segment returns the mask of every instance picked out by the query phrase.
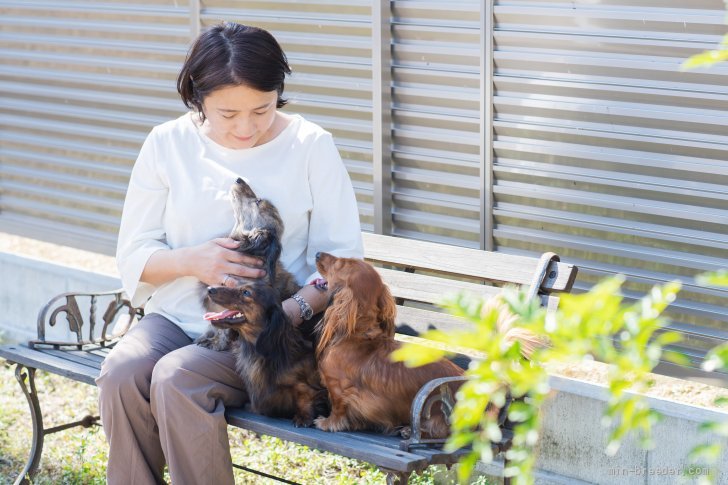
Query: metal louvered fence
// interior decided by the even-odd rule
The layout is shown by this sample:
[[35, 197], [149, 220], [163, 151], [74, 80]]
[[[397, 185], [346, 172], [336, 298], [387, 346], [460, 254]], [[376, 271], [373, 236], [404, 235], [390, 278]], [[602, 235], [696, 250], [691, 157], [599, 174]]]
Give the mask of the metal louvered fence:
[[577, 288], [586, 289], [603, 276], [618, 272], [628, 275], [627, 296], [638, 296], [655, 283], [680, 277], [685, 288], [669, 314], [686, 339], [680, 349], [698, 364], [705, 350], [728, 338], [728, 292], [695, 285], [693, 275], [728, 265], [728, 65], [682, 73], [678, 66], [689, 55], [715, 46], [727, 29], [721, 0], [670, 1], [626, 0], [529, 1], [335, 0], [124, 0], [0, 0], [0, 230], [112, 253], [128, 176], [139, 147], [151, 127], [184, 112], [173, 84], [191, 39], [202, 29], [224, 19], [261, 26], [273, 32], [284, 47], [295, 73], [287, 84], [290, 107], [333, 133], [354, 184], [364, 230], [518, 254], [536, 254], [550, 249], [581, 268]]

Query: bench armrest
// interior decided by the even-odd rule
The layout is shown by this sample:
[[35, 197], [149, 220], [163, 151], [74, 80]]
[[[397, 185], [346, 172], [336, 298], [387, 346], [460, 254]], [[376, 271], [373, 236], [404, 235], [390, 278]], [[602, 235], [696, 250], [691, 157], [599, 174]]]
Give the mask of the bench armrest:
[[[455, 395], [460, 385], [470, 378], [466, 376], [453, 376], [433, 379], [422, 386], [414, 398], [411, 409], [411, 434], [409, 438], [401, 441], [400, 448], [404, 451], [408, 451], [413, 447], [420, 445], [438, 444], [443, 445], [448, 438], [422, 438], [422, 421], [430, 418], [433, 408], [438, 412], [444, 412], [449, 419], [455, 405]], [[509, 393], [506, 400], [506, 404], [500, 409], [495, 408], [490, 402], [486, 409], [486, 413], [497, 413], [498, 424], [502, 427], [506, 421], [508, 411], [512, 400]], [[439, 410], [434, 407], [439, 403]]]
[[[58, 295], [52, 298], [39, 312], [37, 322], [37, 330], [38, 338], [29, 342], [31, 348], [39, 346], [49, 346], [57, 348], [66, 347], [76, 347], [81, 349], [86, 345], [105, 346], [121, 337], [135, 321], [143, 316], [143, 310], [132, 306], [122, 290], [114, 290], [101, 292], [71, 292]], [[75, 337], [71, 340], [48, 340], [46, 336], [51, 327], [55, 327], [61, 313], [64, 313], [69, 332]], [[98, 307], [106, 308], [100, 316], [102, 322], [97, 322], [99, 316]]]

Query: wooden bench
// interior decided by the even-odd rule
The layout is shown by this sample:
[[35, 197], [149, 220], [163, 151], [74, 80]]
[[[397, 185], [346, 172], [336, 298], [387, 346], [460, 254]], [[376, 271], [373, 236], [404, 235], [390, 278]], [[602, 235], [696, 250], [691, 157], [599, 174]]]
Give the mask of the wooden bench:
[[[446, 292], [465, 291], [491, 296], [499, 292], [499, 286], [510, 284], [527, 287], [530, 294], [548, 308], [556, 308], [559, 293], [570, 291], [577, 272], [576, 266], [563, 263], [551, 252], [539, 258], [517, 256], [364, 233], [365, 258], [377, 267], [398, 302], [398, 333], [414, 336], [429, 328], [445, 330], [461, 327], [465, 322], [438, 310], [435, 305]], [[34, 382], [35, 370], [39, 369], [93, 385], [104, 357], [134, 320], [142, 315], [141, 310], [132, 308], [121, 292], [67, 293], [53, 298], [40, 312], [38, 318], [38, 338], [26, 344], [0, 346], [0, 356], [16, 366], [15, 375], [29, 403], [33, 429], [33, 441], [29, 458], [16, 484], [37, 471], [43, 446], [44, 436], [76, 426], [99, 425], [98, 417], [87, 416], [75, 422], [46, 428]], [[226, 414], [229, 425], [371, 463], [387, 473], [387, 483], [406, 482], [411, 472], [420, 472], [433, 463], [449, 465], [456, 462], [463, 452], [448, 453], [420, 438], [417, 422], [413, 420], [412, 435], [409, 439], [362, 432], [329, 433], [310, 428], [295, 428], [289, 420], [270, 418], [232, 407]], [[418, 418], [427, 399], [447, 399], [447, 386], [434, 381], [416, 397], [411, 415]], [[501, 442], [493, 444], [494, 453], [501, 453], [509, 447], [512, 434], [505, 426]], [[70, 330], [71, 339], [56, 339], [51, 335], [63, 325], [66, 336]], [[460, 356], [456, 360], [462, 367], [467, 365], [467, 356]], [[239, 465], [233, 465], [254, 473], [258, 472]]]

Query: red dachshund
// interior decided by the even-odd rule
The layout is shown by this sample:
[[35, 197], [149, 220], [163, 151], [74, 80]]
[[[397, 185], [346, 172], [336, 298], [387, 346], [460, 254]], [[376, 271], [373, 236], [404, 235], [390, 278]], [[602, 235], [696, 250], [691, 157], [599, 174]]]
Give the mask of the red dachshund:
[[[409, 425], [411, 404], [417, 392], [423, 384], [435, 378], [462, 375], [463, 369], [446, 359], [417, 368], [408, 368], [403, 363], [390, 361], [390, 354], [401, 346], [394, 340], [396, 307], [393, 297], [376, 270], [369, 264], [359, 259], [339, 258], [326, 253], [318, 253], [316, 257], [317, 269], [327, 281], [333, 299], [318, 327], [319, 339], [316, 351], [319, 369], [324, 386], [328, 389], [331, 405], [331, 415], [314, 420], [317, 428], [328, 431], [371, 429], [389, 433]], [[447, 437], [449, 425], [443, 413], [435, 413], [421, 425], [423, 433], [431, 437]]]

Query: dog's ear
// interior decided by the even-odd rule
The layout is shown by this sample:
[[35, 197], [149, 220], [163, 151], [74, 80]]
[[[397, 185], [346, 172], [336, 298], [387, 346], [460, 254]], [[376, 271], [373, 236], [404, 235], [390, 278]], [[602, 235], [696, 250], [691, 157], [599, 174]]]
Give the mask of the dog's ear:
[[326, 310], [323, 318], [317, 327], [317, 331], [320, 335], [317, 351], [319, 353], [337, 339], [349, 337], [354, 334], [356, 325], [358, 309], [358, 303], [352, 290], [348, 287], [344, 287], [336, 290], [331, 304]]
[[396, 328], [395, 319], [397, 310], [395, 301], [388, 287], [384, 283], [377, 302], [378, 308], [378, 320], [383, 331], [389, 336], [394, 336]]
[[274, 284], [276, 275], [276, 266], [281, 254], [282, 247], [279, 239], [275, 233], [269, 233], [269, 240], [266, 247], [265, 258], [266, 270], [272, 284]]
[[288, 367], [288, 361], [290, 350], [286, 344], [287, 340], [286, 332], [289, 331], [290, 323], [280, 304], [274, 304], [270, 306], [266, 316], [266, 326], [258, 337], [256, 343], [256, 351], [268, 361], [276, 374], [280, 371]]

